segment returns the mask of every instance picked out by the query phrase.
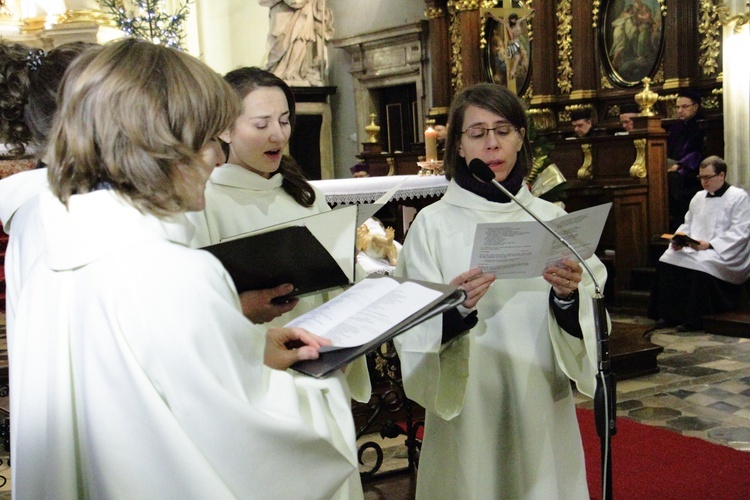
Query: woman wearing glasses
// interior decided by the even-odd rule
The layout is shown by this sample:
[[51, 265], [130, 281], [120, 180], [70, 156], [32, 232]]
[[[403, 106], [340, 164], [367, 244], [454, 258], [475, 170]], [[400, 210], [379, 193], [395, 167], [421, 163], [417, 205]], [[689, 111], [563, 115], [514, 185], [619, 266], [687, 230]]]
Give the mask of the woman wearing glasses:
[[[534, 220], [493, 185], [484, 183], [473, 176], [467, 166], [476, 157], [488, 165], [499, 182], [543, 219], [553, 219], [565, 213], [561, 208], [532, 196], [523, 181], [532, 162], [525, 112], [519, 99], [507, 89], [493, 84], [478, 84], [464, 90], [454, 98], [449, 118], [445, 163], [450, 184], [442, 200], [422, 210], [412, 225], [400, 256], [397, 272], [410, 278], [461, 285], [469, 297], [453, 318], [446, 315], [421, 325], [397, 339], [406, 394], [426, 408], [425, 435], [420, 457], [417, 498], [589, 498], [582, 449], [570, 383], [572, 378], [582, 392], [591, 395], [595, 387], [596, 347], [592, 307], [592, 281], [575, 261], [566, 259], [534, 279], [498, 279], [476, 268], [468, 271], [475, 226], [484, 222], [513, 222]], [[594, 256], [588, 263], [602, 284], [606, 278], [605, 267]], [[462, 329], [470, 332], [445, 342], [445, 338]]]

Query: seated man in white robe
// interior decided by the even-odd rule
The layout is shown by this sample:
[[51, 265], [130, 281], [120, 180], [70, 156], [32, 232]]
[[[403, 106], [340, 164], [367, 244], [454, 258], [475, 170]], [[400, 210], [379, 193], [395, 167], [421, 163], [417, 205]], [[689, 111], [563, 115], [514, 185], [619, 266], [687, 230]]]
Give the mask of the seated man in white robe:
[[710, 156], [700, 164], [698, 177], [704, 189], [696, 194], [691, 201], [684, 223], [676, 230], [699, 242], [685, 245], [673, 242], [660, 259], [649, 307], [649, 316], [657, 321], [658, 326], [676, 326], [680, 329], [692, 330], [702, 328], [702, 316], [727, 311], [737, 307], [742, 296], [742, 285], [750, 276], [750, 198], [745, 190], [726, 183], [727, 164], [718, 156]]

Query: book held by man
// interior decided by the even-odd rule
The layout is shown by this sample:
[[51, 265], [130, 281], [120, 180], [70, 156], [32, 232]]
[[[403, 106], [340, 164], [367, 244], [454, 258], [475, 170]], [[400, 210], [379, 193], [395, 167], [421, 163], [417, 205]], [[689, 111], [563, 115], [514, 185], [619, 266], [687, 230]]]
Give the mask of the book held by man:
[[669, 240], [673, 243], [679, 246], [689, 246], [693, 244], [699, 246], [700, 242], [690, 237], [684, 233], [678, 233], [673, 234], [665, 233], [661, 235], [661, 238]]

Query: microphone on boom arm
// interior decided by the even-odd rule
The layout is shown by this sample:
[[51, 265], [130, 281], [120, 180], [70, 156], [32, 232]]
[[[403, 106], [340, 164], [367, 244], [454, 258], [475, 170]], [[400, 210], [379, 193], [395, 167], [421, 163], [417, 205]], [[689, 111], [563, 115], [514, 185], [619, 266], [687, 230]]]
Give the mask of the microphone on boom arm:
[[561, 243], [571, 251], [593, 281], [595, 293], [592, 299], [594, 303], [594, 316], [598, 350], [598, 367], [597, 384], [595, 396], [595, 417], [597, 432], [601, 442], [603, 500], [612, 499], [611, 462], [611, 436], [616, 432], [615, 421], [616, 398], [614, 374], [610, 370], [609, 340], [607, 330], [605, 301], [603, 293], [594, 274], [576, 249], [563, 237], [532, 211], [517, 200], [515, 196], [495, 180], [495, 174], [483, 160], [476, 158], [469, 162], [468, 167], [471, 173], [479, 180], [494, 185], [539, 223]]

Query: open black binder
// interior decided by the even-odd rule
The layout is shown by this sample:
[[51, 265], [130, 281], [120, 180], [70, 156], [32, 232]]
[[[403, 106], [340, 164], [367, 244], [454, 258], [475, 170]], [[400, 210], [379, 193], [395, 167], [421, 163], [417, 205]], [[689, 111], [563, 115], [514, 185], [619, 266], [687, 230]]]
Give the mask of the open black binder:
[[352, 205], [286, 222], [229, 238], [202, 248], [217, 256], [231, 276], [239, 294], [246, 291], [272, 288], [285, 283], [291, 283], [295, 287], [293, 292], [282, 298], [303, 296], [354, 283], [356, 264], [356, 228], [383, 205], [378, 203], [366, 205]]
[[350, 280], [331, 255], [305, 225], [287, 227], [209, 246], [203, 248], [216, 256], [222, 263], [232, 278], [239, 293], [251, 290], [269, 289], [285, 283], [293, 283], [294, 291], [288, 296], [297, 297], [348, 284]]
[[357, 358], [374, 350], [384, 343], [415, 326], [462, 303], [467, 299], [465, 291], [454, 286], [400, 278], [388, 277], [372, 277], [366, 279], [393, 279], [401, 283], [409, 281], [441, 292], [441, 296], [426, 306], [418, 310], [398, 324], [387, 330], [371, 341], [359, 346], [321, 352], [319, 358], [315, 360], [301, 361], [294, 364], [291, 368], [299, 372], [318, 378], [323, 378]]

